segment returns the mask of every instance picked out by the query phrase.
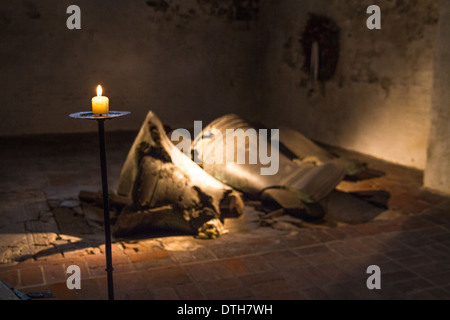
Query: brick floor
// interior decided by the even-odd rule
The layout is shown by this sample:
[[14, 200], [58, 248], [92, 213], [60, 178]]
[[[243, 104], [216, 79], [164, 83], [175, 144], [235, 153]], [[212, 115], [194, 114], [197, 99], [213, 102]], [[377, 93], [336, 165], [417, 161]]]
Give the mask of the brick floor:
[[[450, 199], [421, 188], [421, 173], [416, 170], [403, 168], [368, 158], [369, 166], [387, 172], [386, 176], [370, 181], [344, 182], [338, 188], [345, 191], [382, 190], [390, 192], [389, 209], [401, 210], [404, 214], [393, 219], [333, 227], [313, 227], [284, 230], [275, 230], [269, 227], [261, 227], [244, 231], [238, 230], [214, 240], [201, 240], [188, 236], [171, 236], [146, 239], [116, 240], [113, 244], [114, 285], [116, 300], [247, 300], [388, 299], [450, 299]], [[21, 255], [24, 259], [0, 264], [0, 280], [6, 281], [22, 292], [39, 291], [51, 291], [60, 300], [108, 299], [103, 241], [88, 238], [46, 248], [32, 248], [37, 254]], [[88, 182], [86, 177], [78, 178], [81, 171], [64, 173], [70, 165], [63, 169], [52, 168], [42, 185], [32, 179], [33, 173], [24, 169], [24, 179], [32, 189], [43, 190], [51, 205], [73, 193], [75, 199], [78, 193]], [[366, 268], [371, 265], [378, 265], [381, 270], [381, 290], [368, 290]], [[66, 268], [71, 265], [78, 265], [81, 271], [81, 290], [68, 290]], [[113, 159], [121, 159], [128, 147], [128, 141], [123, 137], [121, 153], [115, 149], [109, 150]], [[112, 164], [111, 185], [115, 184], [121, 164]], [[89, 172], [95, 172], [88, 164], [95, 155], [80, 155]], [[0, 188], [4, 192], [14, 190], [14, 186], [1, 181]], [[39, 197], [39, 211], [49, 210]], [[91, 185], [98, 188], [98, 176]], [[70, 161], [70, 157], [62, 155], [62, 160]], [[39, 175], [46, 174], [45, 164]], [[65, 186], [75, 184], [74, 189]]]
[[[450, 298], [450, 249], [436, 241], [441, 238], [433, 238], [435, 234], [443, 235], [440, 225], [427, 225], [412, 232], [409, 227], [403, 232], [364, 232], [361, 236], [350, 235], [342, 240], [323, 241], [323, 230], [304, 230], [310, 236], [317, 236], [316, 244], [290, 241], [291, 247], [286, 246], [282, 249], [248, 253], [238, 249], [235, 257], [223, 256], [202, 255], [204, 259], [180, 260], [167, 251], [140, 248], [139, 253], [133, 251], [116, 251], [112, 260], [116, 261], [114, 282], [117, 299], [181, 299], [192, 300], [215, 299], [294, 299], [446, 299]], [[78, 256], [74, 253], [67, 257], [45, 261], [29, 259], [23, 262], [0, 266], [0, 278], [24, 292], [47, 288], [59, 299], [107, 299], [104, 255], [100, 251], [95, 254]], [[381, 267], [382, 290], [372, 291], [365, 288], [366, 270], [371, 263]], [[68, 290], [65, 282], [67, 278], [66, 267], [72, 264], [80, 265], [83, 277], [81, 290]], [[416, 243], [417, 236], [432, 240], [422, 245]], [[215, 246], [214, 241], [205, 241], [204, 247]], [[408, 226], [419, 223], [414, 218]], [[228, 239], [232, 242], [232, 235], [227, 235]], [[200, 255], [193, 250], [192, 255]]]

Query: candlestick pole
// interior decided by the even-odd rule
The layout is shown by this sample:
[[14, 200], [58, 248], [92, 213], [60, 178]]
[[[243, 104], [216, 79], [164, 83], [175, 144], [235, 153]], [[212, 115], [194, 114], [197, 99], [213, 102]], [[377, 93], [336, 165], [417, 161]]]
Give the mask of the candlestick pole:
[[113, 269], [111, 243], [111, 228], [109, 204], [109, 196], [107, 174], [105, 139], [104, 125], [105, 121], [130, 114], [129, 112], [119, 111], [110, 111], [107, 115], [96, 115], [91, 112], [82, 112], [70, 115], [70, 117], [78, 119], [96, 120], [98, 124], [98, 133], [100, 157], [101, 176], [102, 184], [103, 203], [104, 215], [105, 250], [107, 279], [108, 285], [108, 300], [114, 300]]
[[100, 153], [101, 174], [103, 199], [104, 219], [105, 245], [106, 267], [108, 286], [108, 296], [109, 300], [114, 300], [113, 272], [114, 269], [112, 263], [111, 235], [110, 228], [109, 196], [107, 176], [106, 155], [105, 141], [104, 130], [104, 119], [97, 120], [98, 126], [98, 130]]

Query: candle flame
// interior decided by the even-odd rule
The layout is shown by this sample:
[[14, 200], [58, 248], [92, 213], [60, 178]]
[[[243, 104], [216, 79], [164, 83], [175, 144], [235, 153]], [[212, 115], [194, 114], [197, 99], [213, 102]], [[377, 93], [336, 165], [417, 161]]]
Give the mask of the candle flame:
[[98, 85], [97, 90], [97, 96], [102, 96], [102, 89], [101, 85]]

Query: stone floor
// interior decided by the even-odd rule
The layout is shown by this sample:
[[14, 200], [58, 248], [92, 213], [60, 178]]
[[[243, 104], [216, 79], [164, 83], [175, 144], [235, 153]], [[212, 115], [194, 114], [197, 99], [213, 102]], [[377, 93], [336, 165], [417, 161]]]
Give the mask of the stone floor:
[[[213, 240], [201, 240], [191, 236], [156, 233], [134, 239], [113, 239], [114, 286], [116, 299], [198, 300], [261, 299], [277, 300], [328, 299], [450, 299], [450, 199], [421, 188], [422, 172], [402, 167], [343, 150], [333, 150], [344, 155], [366, 161], [370, 168], [385, 172], [383, 176], [356, 182], [343, 182], [336, 188], [342, 192], [353, 192], [388, 195], [386, 207], [368, 221], [349, 221], [305, 223], [296, 218], [285, 216], [267, 221], [257, 202], [247, 201], [244, 216], [224, 221], [230, 233]], [[78, 134], [1, 138], [0, 146], [0, 278], [22, 292], [50, 292], [58, 299], [107, 299], [103, 230], [97, 220], [99, 209], [80, 202], [77, 197], [81, 190], [100, 191], [100, 181], [97, 134]], [[110, 190], [115, 190], [121, 166], [135, 136], [134, 132], [107, 132], [108, 173]], [[81, 290], [68, 290], [66, 268], [76, 264], [81, 270]], [[367, 213], [340, 201], [331, 206], [329, 216], [344, 217], [350, 212], [363, 216]], [[369, 276], [366, 269], [372, 265], [380, 266], [381, 273], [381, 289], [369, 290], [366, 283]]]

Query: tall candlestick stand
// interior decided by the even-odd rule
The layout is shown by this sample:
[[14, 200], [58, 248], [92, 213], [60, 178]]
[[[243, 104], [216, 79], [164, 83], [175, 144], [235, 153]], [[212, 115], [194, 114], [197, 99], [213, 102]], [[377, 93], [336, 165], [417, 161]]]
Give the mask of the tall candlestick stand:
[[108, 185], [107, 176], [106, 153], [105, 145], [104, 124], [105, 120], [110, 120], [130, 114], [130, 112], [122, 111], [109, 111], [109, 113], [104, 115], [96, 115], [91, 112], [83, 112], [75, 113], [70, 115], [71, 118], [89, 120], [96, 120], [98, 124], [99, 147], [100, 153], [100, 162], [101, 170], [102, 188], [103, 198], [104, 220], [105, 244], [106, 267], [108, 286], [108, 300], [114, 300], [113, 271], [111, 243], [110, 219]]

